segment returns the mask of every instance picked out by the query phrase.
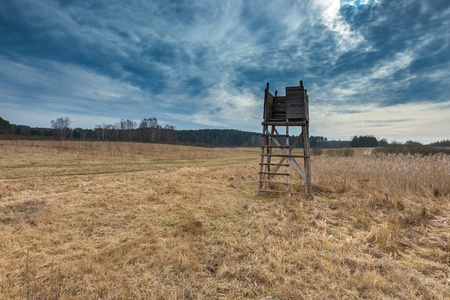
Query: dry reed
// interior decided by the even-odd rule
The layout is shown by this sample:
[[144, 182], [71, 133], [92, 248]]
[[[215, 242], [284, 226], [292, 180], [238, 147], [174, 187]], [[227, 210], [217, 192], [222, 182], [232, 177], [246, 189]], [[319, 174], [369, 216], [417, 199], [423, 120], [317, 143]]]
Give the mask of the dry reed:
[[0, 298], [59, 299], [291, 299], [345, 298], [390, 299], [449, 299], [450, 272], [449, 187], [450, 160], [447, 156], [363, 155], [357, 152], [354, 157], [314, 157], [312, 161], [315, 199], [307, 199], [298, 175], [291, 192], [279, 195], [258, 194], [257, 189], [258, 149], [217, 149], [154, 144], [22, 141], [0, 141]]

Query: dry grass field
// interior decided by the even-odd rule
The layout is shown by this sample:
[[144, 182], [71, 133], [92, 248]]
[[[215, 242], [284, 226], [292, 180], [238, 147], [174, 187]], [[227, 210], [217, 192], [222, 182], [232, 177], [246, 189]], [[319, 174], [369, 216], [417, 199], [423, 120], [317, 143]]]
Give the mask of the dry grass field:
[[0, 141], [0, 299], [360, 299], [450, 299], [450, 157], [441, 155], [427, 157], [398, 155], [374, 156], [364, 149], [349, 157], [323, 154], [312, 158], [314, 197], [307, 197], [303, 191], [303, 184], [297, 176], [290, 193], [258, 194], [259, 148], [219, 149], [157, 144], [33, 141]]

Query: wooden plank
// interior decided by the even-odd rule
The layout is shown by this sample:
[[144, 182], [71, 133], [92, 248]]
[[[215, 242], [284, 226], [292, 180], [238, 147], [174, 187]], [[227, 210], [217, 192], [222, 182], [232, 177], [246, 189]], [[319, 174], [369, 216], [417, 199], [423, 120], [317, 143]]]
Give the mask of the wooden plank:
[[303, 132], [302, 130], [302, 132], [297, 138], [291, 146], [291, 150], [295, 148], [296, 146], [300, 141], [301, 139], [302, 141]]
[[290, 154], [292, 155], [284, 154], [260, 154], [264, 156], [277, 157], [294, 158], [304, 158], [308, 156], [302, 155], [294, 155]]
[[278, 131], [277, 131], [275, 126], [271, 127], [273, 128], [272, 134], [274, 134], [275, 133], [279, 135]]
[[304, 159], [305, 177], [306, 192], [309, 194], [312, 194], [311, 170], [310, 151], [309, 127], [307, 123], [306, 125], [302, 127], [303, 134], [303, 138], [304, 152], [307, 157]]
[[266, 183], [281, 184], [285, 185], [289, 185], [289, 183], [277, 181], [264, 180], [260, 180], [260, 182]]
[[[264, 179], [263, 178], [263, 175], [261, 173], [263, 170], [264, 166], [263, 165], [264, 161], [264, 157], [265, 156], [261, 156], [260, 168], [260, 180]], [[268, 126], [266, 125], [264, 126], [263, 127], [263, 134], [268, 131]], [[261, 141], [263, 145], [264, 144], [264, 140], [269, 138], [265, 138], [263, 136]], [[263, 155], [264, 153], [264, 148], [261, 148], [261, 154]], [[263, 183], [260, 183], [259, 188], [261, 189], [263, 187]]]
[[[284, 164], [283, 164], [287, 159], [286, 157], [282, 157], [279, 162], [277, 166], [274, 168], [273, 172], [278, 172], [278, 171]], [[289, 167], [289, 161], [287, 161], [288, 163], [286, 163], [287, 167], [288, 165]]]
[[[305, 182], [306, 182], [306, 177], [303, 171], [302, 171], [294, 157], [291, 157], [290, 162], [299, 173]], [[277, 172], [281, 165], [286, 159], [286, 157], [283, 157], [280, 161], [278, 166], [273, 170], [273, 172]]]
[[306, 96], [305, 101], [306, 99], [305, 109], [306, 121], [309, 122], [309, 98], [306, 92], [306, 89], [305, 91]]
[[260, 174], [273, 175], [288, 176], [289, 174], [290, 173], [285, 173], [269, 172], [260, 172]]
[[[298, 144], [302, 137], [303, 131], [298, 138], [297, 136], [297, 138], [293, 145], [291, 146], [290, 147], [289, 151], [284, 151], [286, 150], [281, 149], [284, 154], [289, 155], [290, 151], [294, 149], [297, 144]], [[275, 138], [274, 140], [277, 145], [281, 145]], [[288, 141], [287, 142], [288, 144]]]
[[265, 91], [264, 105], [264, 109], [263, 118], [265, 121], [271, 119], [273, 114], [274, 106], [274, 99], [273, 95], [269, 92], [268, 87]]
[[[287, 164], [290, 165], [290, 161], [291, 149], [289, 145], [289, 126], [286, 126], [286, 133], [287, 137], [285, 139], [285, 143], [288, 147], [287, 153], [288, 155], [286, 159]], [[286, 178], [286, 181], [289, 185], [290, 179], [290, 169], [289, 165], [286, 169], [288, 174]], [[281, 150], [284, 151], [286, 154], [286, 151], [285, 150]]]
[[306, 177], [304, 173], [299, 166], [296, 160], [294, 159], [296, 158], [292, 158], [291, 160], [291, 164], [295, 167], [305, 182], [306, 182]]
[[296, 86], [292, 87], [286, 87], [285, 91], [287, 96], [289, 95], [296, 94], [304, 94], [305, 92], [305, 90], [303, 86]]
[[296, 119], [300, 118], [305, 120], [309, 123], [309, 101], [307, 91], [302, 85], [294, 87], [286, 87], [287, 109], [286, 107], [287, 115], [287, 119]]
[[261, 146], [261, 147], [266, 148], [290, 148], [290, 146], [286, 145], [279, 145], [281, 146], [277, 145], [269, 145], [265, 146]]
[[285, 167], [290, 166], [287, 164], [283, 164], [277, 163], [279, 164], [275, 163], [261, 163], [259, 164], [268, 165], [272, 165], [276, 166]]
[[[267, 163], [269, 163], [266, 167], [266, 171], [269, 172], [271, 171], [271, 164], [270, 166], [271, 161], [271, 157], [269, 155], [267, 158]], [[276, 130], [275, 126], [271, 126], [270, 134], [273, 135]], [[266, 138], [270, 141], [271, 146], [273, 143], [273, 138], [269, 137]], [[270, 148], [268, 149], [267, 150], [267, 154], [271, 154], [272, 153], [272, 149]]]
[[287, 97], [287, 102], [286, 115], [288, 119], [306, 119], [306, 112], [305, 107], [306, 103], [305, 102], [304, 95], [290, 95], [288, 96]]
[[[294, 157], [291, 157], [291, 159], [287, 159], [286, 154], [287, 155], [289, 155], [289, 153], [282, 149], [282, 150], [285, 154], [285, 155], [280, 161], [281, 164], [284, 160], [287, 160], [289, 162], [287, 163], [292, 163], [304, 180], [306, 183], [306, 177], [305, 175], [299, 166]], [[302, 138], [304, 134], [302, 129], [302, 132], [291, 147], [295, 147], [295, 146]], [[280, 167], [278, 166], [272, 171], [277, 172]]]
[[282, 126], [302, 126], [306, 124], [306, 121], [291, 121], [285, 122], [273, 121], [266, 121], [261, 123], [263, 124], [261, 125], [265, 125]]
[[289, 137], [286, 135], [272, 134], [263, 134], [263, 136], [276, 137]]
[[286, 96], [278, 96], [277, 94], [275, 101], [276, 99], [276, 106], [279, 105], [277, 106], [281, 105], [285, 105], [286, 103]]
[[[282, 146], [280, 142], [276, 139], [274, 137], [273, 141], [274, 141], [276, 145], [281, 146]], [[281, 150], [282, 152], [287, 155], [289, 154], [288, 151], [286, 151], [282, 149]], [[286, 146], [286, 139], [288, 143], [289, 139], [288, 136], [287, 134], [284, 146]]]

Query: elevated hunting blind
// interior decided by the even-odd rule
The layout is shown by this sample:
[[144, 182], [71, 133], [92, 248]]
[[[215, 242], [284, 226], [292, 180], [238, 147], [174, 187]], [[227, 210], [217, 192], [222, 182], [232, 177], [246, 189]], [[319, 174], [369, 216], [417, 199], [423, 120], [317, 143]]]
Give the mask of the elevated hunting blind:
[[[286, 96], [278, 96], [277, 90], [273, 96], [269, 90], [269, 84], [268, 82], [265, 91], [264, 103], [262, 143], [261, 161], [260, 165], [259, 190], [273, 192], [275, 185], [284, 185], [288, 191], [290, 182], [290, 166], [294, 167], [298, 172], [305, 182], [305, 188], [307, 193], [312, 194], [311, 175], [310, 153], [309, 130], [309, 112], [307, 91], [304, 87], [302, 81], [300, 81], [300, 86], [286, 87]], [[301, 133], [290, 146], [290, 140], [289, 127], [301, 127]], [[302, 140], [303, 153], [297, 153], [294, 149]], [[303, 170], [299, 165], [296, 159], [304, 159]]]

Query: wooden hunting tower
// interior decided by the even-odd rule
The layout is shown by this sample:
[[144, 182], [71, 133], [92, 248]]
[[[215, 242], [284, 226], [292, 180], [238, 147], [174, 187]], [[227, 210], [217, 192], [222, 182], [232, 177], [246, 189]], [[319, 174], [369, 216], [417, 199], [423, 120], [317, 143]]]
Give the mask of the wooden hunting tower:
[[[275, 90], [275, 96], [269, 92], [269, 83], [267, 83], [264, 100], [263, 126], [261, 152], [261, 157], [259, 183], [259, 190], [274, 192], [274, 185], [284, 185], [288, 191], [290, 182], [290, 170], [291, 166], [297, 170], [305, 182], [305, 188], [307, 193], [312, 194], [309, 131], [309, 112], [307, 91], [303, 86], [303, 82], [300, 80], [300, 86], [290, 87], [286, 87], [286, 96], [278, 96]], [[301, 133], [290, 146], [290, 140], [289, 127], [301, 127]], [[293, 151], [300, 141], [302, 141], [303, 149], [303, 153], [294, 153]], [[304, 160], [304, 166], [302, 170], [297, 161], [299, 158]]]

